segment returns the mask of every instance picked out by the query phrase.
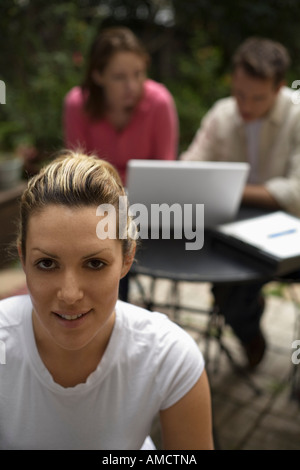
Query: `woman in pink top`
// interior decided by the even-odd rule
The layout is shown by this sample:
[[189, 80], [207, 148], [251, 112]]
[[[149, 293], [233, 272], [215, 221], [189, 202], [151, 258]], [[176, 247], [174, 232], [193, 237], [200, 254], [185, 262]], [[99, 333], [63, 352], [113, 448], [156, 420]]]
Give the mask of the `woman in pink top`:
[[66, 147], [74, 149], [79, 147], [86, 152], [95, 153], [101, 158], [107, 160], [115, 166], [120, 174], [124, 183], [126, 182], [126, 166], [129, 159], [175, 159], [177, 155], [178, 133], [178, 121], [176, 109], [173, 98], [165, 86], [147, 78], [147, 69], [149, 62], [149, 57], [137, 38], [130, 30], [124, 27], [115, 27], [104, 30], [96, 39], [92, 47], [86, 77], [82, 85], [71, 89], [65, 98], [64, 107], [64, 130]]

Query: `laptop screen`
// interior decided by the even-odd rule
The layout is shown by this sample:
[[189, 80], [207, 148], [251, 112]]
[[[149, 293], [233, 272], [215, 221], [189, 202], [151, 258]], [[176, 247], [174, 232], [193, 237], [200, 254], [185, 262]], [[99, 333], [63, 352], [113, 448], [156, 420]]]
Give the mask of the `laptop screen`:
[[[188, 217], [191, 210], [192, 225], [197, 224], [197, 213], [200, 213], [200, 205], [203, 205], [204, 213], [204, 227], [211, 227], [234, 220], [240, 205], [244, 187], [246, 183], [249, 171], [249, 163], [227, 162], [173, 161], [159, 160], [129, 160], [127, 168], [127, 190], [129, 203], [135, 211], [138, 203], [145, 214], [147, 208], [148, 222], [149, 226], [158, 225], [162, 227], [171, 220], [173, 226], [184, 223], [184, 217]], [[161, 214], [157, 218], [157, 212]]]

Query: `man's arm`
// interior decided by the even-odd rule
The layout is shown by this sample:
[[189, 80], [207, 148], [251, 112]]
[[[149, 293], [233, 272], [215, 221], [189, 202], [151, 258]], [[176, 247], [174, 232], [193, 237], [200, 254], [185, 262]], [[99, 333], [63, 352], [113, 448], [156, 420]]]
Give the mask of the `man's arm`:
[[261, 185], [246, 185], [243, 194], [242, 200], [242, 204], [250, 206], [263, 207], [261, 208], [272, 209], [277, 210], [281, 208], [281, 207], [277, 201], [266, 188], [265, 186]]

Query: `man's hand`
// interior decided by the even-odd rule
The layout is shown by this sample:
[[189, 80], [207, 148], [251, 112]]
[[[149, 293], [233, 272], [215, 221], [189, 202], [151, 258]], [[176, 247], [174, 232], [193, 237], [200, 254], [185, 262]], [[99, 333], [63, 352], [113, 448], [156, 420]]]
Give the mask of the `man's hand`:
[[262, 207], [268, 209], [281, 209], [278, 203], [275, 199], [266, 188], [262, 185], [246, 185], [244, 191], [242, 199], [242, 204], [250, 206]]

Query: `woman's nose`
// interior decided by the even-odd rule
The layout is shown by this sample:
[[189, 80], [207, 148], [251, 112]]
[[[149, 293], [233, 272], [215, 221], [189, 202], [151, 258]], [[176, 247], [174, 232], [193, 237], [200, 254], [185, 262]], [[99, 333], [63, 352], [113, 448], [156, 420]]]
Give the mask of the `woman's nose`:
[[80, 278], [73, 273], [68, 272], [62, 277], [60, 286], [59, 286], [57, 295], [59, 300], [63, 301], [67, 304], [70, 305], [75, 303], [83, 298], [83, 290]]
[[132, 92], [137, 90], [139, 87], [139, 81], [134, 77], [128, 77], [127, 82], [127, 89]]

